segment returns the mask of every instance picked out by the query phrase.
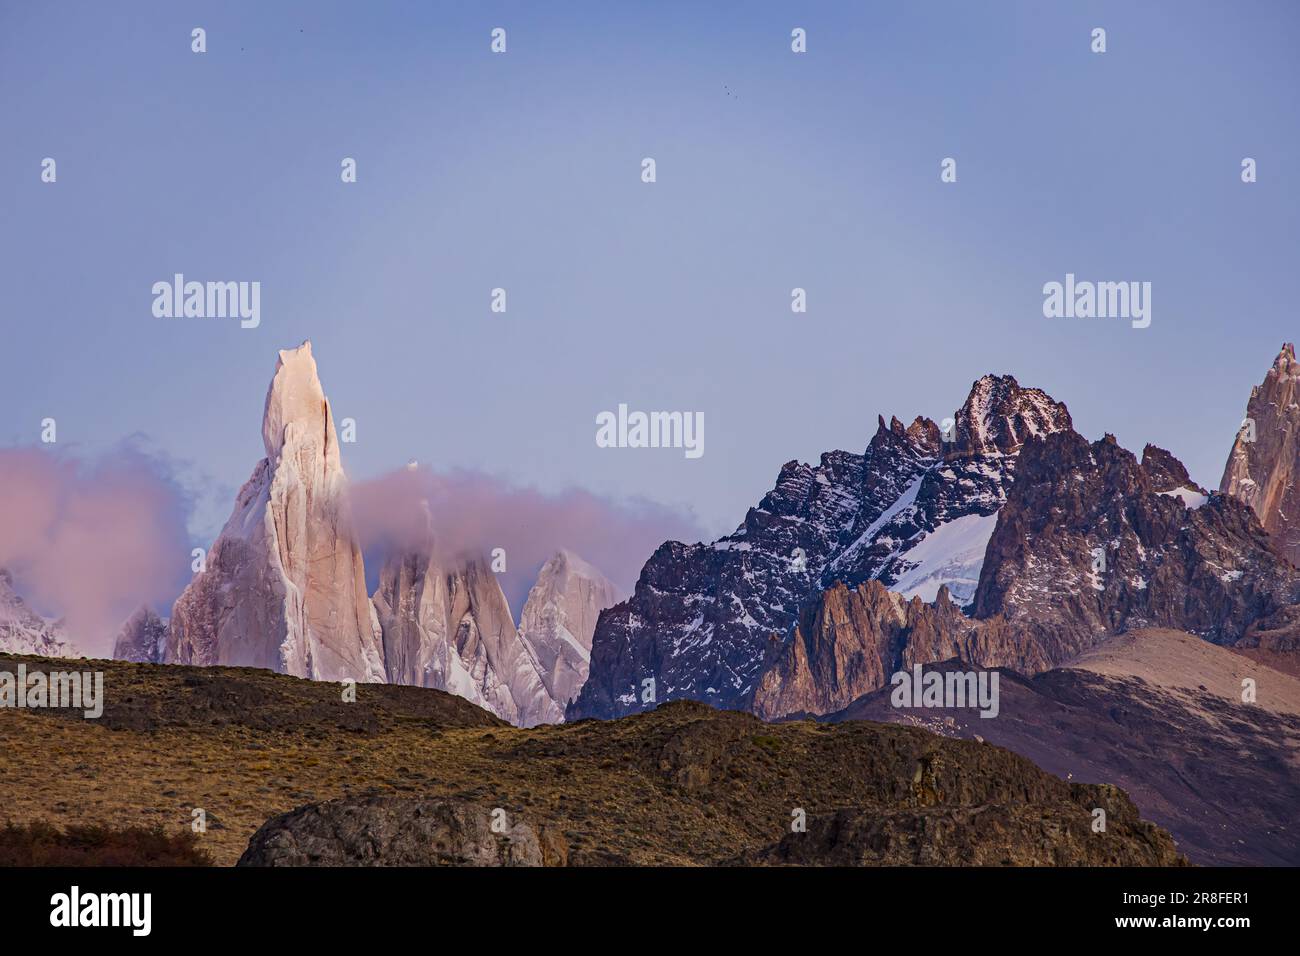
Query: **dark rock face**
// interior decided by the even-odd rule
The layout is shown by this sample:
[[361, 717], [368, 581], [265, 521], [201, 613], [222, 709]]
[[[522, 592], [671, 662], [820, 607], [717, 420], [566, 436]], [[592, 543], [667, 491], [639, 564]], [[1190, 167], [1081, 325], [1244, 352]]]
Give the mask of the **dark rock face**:
[[1153, 491], [1160, 493], [1172, 492], [1181, 488], [1195, 491], [1203, 495], [1207, 493], [1192, 481], [1183, 463], [1166, 450], [1148, 443], [1143, 450], [1142, 463], [1142, 470], [1149, 480]]
[[[767, 633], [786, 632], [800, 604], [816, 590], [817, 576], [843, 527], [851, 520], [859, 503], [857, 492], [862, 477], [862, 456], [837, 451], [823, 456], [818, 467], [791, 462], [783, 466], [775, 488], [748, 515], [736, 533], [711, 545], [662, 544], [643, 569], [633, 598], [601, 613], [594, 636], [589, 678], [567, 713], [568, 720], [586, 716], [610, 717], [647, 709], [669, 699], [699, 699], [723, 705], [739, 701], [749, 692], [762, 664]], [[644, 694], [646, 679], [654, 680], [653, 697]]]
[[1300, 467], [1300, 367], [1292, 344], [1286, 343], [1260, 385], [1252, 389], [1246, 412], [1246, 422], [1238, 433], [1221, 480], [1220, 491], [1249, 505], [1276, 543], [1278, 550], [1293, 563], [1300, 565], [1300, 487], [1296, 487]]
[[[1180, 464], [1158, 449], [1148, 449], [1143, 465], [1110, 436], [1091, 444], [1074, 432], [1063, 432], [1027, 442], [1020, 456], [1019, 473], [989, 543], [974, 604], [976, 618], [1002, 617], [1028, 644], [1037, 645], [1046, 664], [1059, 663], [1110, 634], [1141, 627], [1159, 626], [1188, 631], [1219, 644], [1257, 643], [1264, 637], [1275, 646], [1294, 641], [1297, 633], [1286, 608], [1300, 600], [1300, 573], [1281, 556], [1249, 508], [1233, 498], [1214, 494], [1203, 502], [1171, 493], [1167, 486], [1187, 474]], [[1020, 660], [989, 660], [1033, 673], [1028, 655]]]
[[776, 484], [734, 533], [710, 545], [664, 543], [644, 566], [633, 597], [601, 614], [593, 641], [590, 677], [567, 712], [568, 719], [622, 716], [674, 699], [699, 699], [721, 707], [747, 707], [768, 659], [770, 635], [788, 635], [802, 610], [836, 580], [897, 584], [904, 575], [916, 576], [917, 592], [933, 600], [945, 574], [964, 583], [966, 600], [972, 597], [983, 547], [963, 565], [927, 576], [907, 554], [936, 530], [960, 518], [992, 516], [1005, 499], [1015, 468], [1015, 456], [1026, 437], [1070, 427], [1068, 411], [1039, 390], [1022, 388], [1011, 376], [980, 378], [946, 430], [927, 418], [917, 418], [909, 425], [881, 420], [864, 454], [829, 452], [816, 467], [790, 461], [782, 468]]
[[306, 806], [268, 820], [253, 837], [238, 866], [558, 866], [566, 863], [567, 850], [561, 837], [546, 830], [539, 834], [527, 823], [507, 819], [493, 832], [493, 811], [460, 801], [386, 796], [361, 799], [344, 799]]
[[[1300, 572], [1282, 556], [1249, 507], [1230, 496], [1205, 493], [1170, 452], [1148, 444], [1140, 462], [1110, 436], [1091, 444], [1073, 430], [1065, 407], [1007, 377], [987, 376], [976, 383], [961, 410], [941, 428], [926, 419], [880, 425], [863, 457], [833, 452], [816, 468], [787, 464], [776, 487], [735, 533], [711, 546], [667, 544], [648, 562], [633, 598], [603, 615], [595, 633], [591, 676], [568, 716], [613, 717], [682, 696], [750, 710], [766, 718], [831, 711], [883, 685], [895, 670], [956, 657], [980, 667], [1008, 667], [1030, 675], [1055, 667], [1119, 632], [1158, 626], [1190, 632], [1213, 642], [1283, 652], [1300, 646]], [[1275, 376], [1291, 375], [1289, 360]]]

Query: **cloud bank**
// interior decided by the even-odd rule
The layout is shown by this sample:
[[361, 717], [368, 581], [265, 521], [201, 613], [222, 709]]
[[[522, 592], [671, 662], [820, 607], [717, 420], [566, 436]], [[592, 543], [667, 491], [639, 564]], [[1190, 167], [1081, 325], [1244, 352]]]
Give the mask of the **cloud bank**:
[[403, 469], [352, 486], [353, 518], [365, 555], [372, 591], [384, 558], [393, 552], [426, 547], [431, 534], [436, 558], [451, 562], [468, 554], [487, 555], [495, 548], [506, 549], [506, 570], [499, 578], [516, 617], [541, 565], [560, 548], [568, 548], [601, 570], [625, 594], [630, 594], [644, 562], [665, 539], [696, 541], [704, 536], [694, 517], [641, 499], [622, 503], [576, 488], [549, 495], [534, 489], [517, 487], [491, 475], [467, 470], [436, 472], [423, 466]]
[[[108, 656], [121, 623], [143, 603], [166, 617], [175, 598], [190, 579], [190, 538], [185, 525], [194, 503], [168, 462], [129, 443], [89, 461], [39, 448], [0, 449], [0, 566], [14, 574], [16, 591], [40, 614], [62, 618], [72, 641], [90, 656]], [[644, 500], [620, 502], [577, 488], [549, 494], [468, 469], [437, 472], [423, 467], [400, 469], [373, 480], [353, 483], [351, 493], [354, 523], [365, 557], [369, 589], [374, 590], [384, 558], [395, 552], [432, 546], [436, 559], [448, 563], [504, 547], [507, 565], [500, 582], [517, 617], [540, 566], [560, 548], [570, 549], [600, 569], [625, 594], [630, 594], [644, 562], [665, 539], [700, 541], [705, 535], [693, 516]]]

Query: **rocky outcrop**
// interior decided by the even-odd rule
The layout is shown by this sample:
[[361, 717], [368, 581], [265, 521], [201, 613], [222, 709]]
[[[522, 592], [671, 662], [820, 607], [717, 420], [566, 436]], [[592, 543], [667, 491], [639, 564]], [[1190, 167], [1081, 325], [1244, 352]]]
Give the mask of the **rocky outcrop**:
[[256, 832], [237, 866], [565, 866], [567, 851], [562, 835], [552, 830], [536, 830], [525, 822], [510, 819], [503, 809], [481, 807], [458, 800], [384, 796], [357, 799], [343, 799], [305, 806], [272, 818]]
[[361, 554], [352, 530], [347, 490], [331, 408], [321, 388], [309, 341], [294, 349], [281, 351], [266, 399], [262, 431], [266, 454], [238, 495], [234, 512], [206, 557], [206, 565], [176, 601], [170, 620], [165, 659], [172, 663], [245, 665], [321, 680], [381, 681], [386, 677], [379, 628], [366, 593]]
[[61, 622], [48, 620], [31, 609], [14, 589], [12, 576], [8, 570], [0, 568], [0, 653], [66, 658], [83, 656], [66, 632]]
[[1141, 463], [1143, 472], [1150, 483], [1151, 490], [1159, 493], [1168, 494], [1186, 491], [1202, 499], [1209, 494], [1193, 482], [1184, 464], [1168, 451], [1148, 443], [1144, 448]]
[[1067, 409], [1039, 390], [1021, 387], [1013, 377], [981, 377], [951, 422], [916, 418], [910, 425], [882, 419], [864, 454], [837, 451], [824, 454], [816, 467], [791, 461], [781, 468], [776, 484], [734, 533], [711, 544], [664, 543], [644, 566], [633, 597], [602, 614], [593, 640], [591, 673], [568, 716], [610, 717], [641, 710], [668, 699], [694, 698], [725, 707], [748, 706], [770, 657], [769, 636], [789, 634], [801, 611], [838, 579], [853, 585], [876, 579], [910, 596], [933, 600], [944, 587], [962, 604], [973, 596], [986, 542], [1015, 473], [1015, 461], [1024, 440], [1071, 426]]
[[1246, 419], [1238, 432], [1220, 483], [1220, 491], [1249, 505], [1275, 542], [1278, 550], [1294, 564], [1300, 565], [1300, 488], [1296, 485], [1300, 474], [1300, 368], [1292, 343], [1286, 343], [1260, 385], [1253, 388], [1246, 408]]
[[545, 695], [524, 711], [529, 724], [563, 721], [565, 706], [577, 695], [588, 676], [592, 640], [600, 611], [617, 603], [618, 589], [599, 570], [569, 551], [560, 551], [543, 566], [526, 600], [520, 617], [519, 634], [536, 666]]
[[934, 606], [924, 604], [918, 597], [910, 602], [875, 580], [851, 590], [839, 581], [804, 611], [789, 642], [772, 637], [773, 664], [764, 672], [753, 699], [753, 712], [767, 720], [795, 714], [822, 714], [840, 709], [859, 697], [885, 685], [898, 667], [911, 633], [924, 618], [926, 627], [943, 633], [943, 640], [951, 640], [957, 631], [971, 626], [951, 604], [945, 588]]
[[[1050, 807], [987, 804], [973, 807], [912, 809], [883, 814], [875, 810], [845, 809], [810, 821], [807, 832], [788, 834], [777, 843], [742, 859], [748, 865], [882, 866], [1186, 866], [1169, 834], [1142, 820], [1127, 795], [1113, 787], [1075, 785], [1069, 799]], [[1100, 807], [1108, 811], [1106, 831], [1093, 832], [1091, 810]]]
[[114, 642], [112, 654], [113, 659], [142, 663], [158, 663], [162, 661], [166, 645], [167, 627], [152, 609], [142, 606], [124, 623]]
[[1022, 641], [1000, 616], [985, 621], [968, 618], [951, 600], [945, 587], [930, 605], [915, 597], [908, 600], [873, 580], [853, 590], [838, 582], [803, 612], [790, 640], [771, 639], [769, 664], [761, 679], [752, 704], [753, 712], [766, 719], [822, 715], [844, 708], [858, 698], [886, 686], [893, 674], [921, 665], [957, 658], [979, 666], [1021, 666], [1030, 671], [1048, 666], [1041, 645]]

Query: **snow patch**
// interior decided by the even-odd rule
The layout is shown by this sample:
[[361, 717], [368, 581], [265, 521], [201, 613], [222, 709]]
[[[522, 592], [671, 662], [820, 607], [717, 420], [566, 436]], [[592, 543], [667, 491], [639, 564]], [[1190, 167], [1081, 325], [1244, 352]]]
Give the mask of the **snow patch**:
[[934, 602], [940, 586], [947, 585], [953, 600], [959, 604], [967, 604], [973, 599], [989, 540], [996, 526], [997, 512], [990, 515], [969, 515], [957, 518], [940, 526], [901, 557], [912, 567], [901, 575], [891, 588], [907, 598], [919, 596], [926, 602]]

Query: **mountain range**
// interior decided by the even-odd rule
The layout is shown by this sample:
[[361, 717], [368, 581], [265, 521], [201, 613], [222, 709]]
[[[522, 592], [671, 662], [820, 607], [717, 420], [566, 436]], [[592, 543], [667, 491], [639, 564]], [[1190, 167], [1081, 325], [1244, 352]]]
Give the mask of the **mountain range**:
[[[591, 675], [567, 713], [570, 718], [623, 716], [681, 696], [774, 718], [796, 713], [828, 713], [879, 687], [899, 668], [957, 657], [976, 666], [1012, 668], [1028, 676], [1061, 665], [1118, 633], [1145, 627], [1173, 628], [1222, 644], [1291, 652], [1300, 641], [1300, 575], [1280, 540], [1266, 530], [1289, 491], [1296, 450], [1288, 437], [1236, 441], [1220, 493], [1199, 488], [1171, 453], [1149, 444], [1139, 459], [1108, 435], [1091, 443], [1075, 431], [1065, 405], [1007, 375], [976, 380], [961, 408], [943, 424], [919, 416], [909, 425], [881, 420], [864, 453], [827, 452], [817, 466], [788, 462], [771, 490], [733, 533], [710, 544], [664, 543], [648, 561], [631, 597], [602, 614], [593, 639]], [[1294, 350], [1287, 344], [1249, 403], [1257, 427], [1293, 433]], [[1251, 498], [1239, 489], [1267, 489]]]
[[[1300, 368], [1288, 343], [1250, 397], [1218, 490], [1200, 488], [1173, 454], [1150, 443], [1136, 456], [1108, 434], [1093, 442], [1077, 433], [1066, 405], [1008, 375], [984, 375], [949, 419], [879, 420], [864, 452], [827, 451], [815, 466], [791, 461], [734, 532], [710, 543], [665, 542], [651, 555], [626, 600], [596, 567], [562, 547], [542, 566], [516, 623], [495, 571], [483, 555], [437, 546], [434, 516], [382, 560], [370, 595], [331, 409], [308, 342], [279, 354], [263, 412], [264, 455], [239, 493], [231, 516], [167, 620], [143, 607], [122, 624], [113, 657], [136, 663], [255, 667], [315, 680], [384, 683], [447, 691], [520, 728], [589, 718], [622, 719], [676, 700], [693, 700], [779, 722], [863, 720], [918, 725], [935, 734], [1003, 745], [1062, 777], [1119, 783], [1195, 863], [1300, 863], [1300, 837], [1289, 825], [1300, 787], [1300, 567], [1300, 530], [1294, 524]], [[918, 667], [995, 669], [1003, 678], [999, 720], [983, 720], [968, 709], [900, 710], [889, 697], [890, 676]], [[23, 603], [8, 572], [0, 572], [0, 651], [56, 658], [79, 654], [61, 622], [44, 619]], [[877, 845], [871, 819], [837, 818], [824, 836], [833, 857], [844, 839]], [[797, 862], [807, 844], [774, 844], [747, 862]]]
[[[1173, 454], [1149, 444], [1138, 459], [1109, 436], [1090, 442], [1076, 432], [1066, 405], [1008, 375], [984, 375], [949, 419], [880, 420], [863, 453], [828, 451], [815, 466], [790, 461], [733, 533], [710, 543], [665, 542], [645, 563], [633, 594], [624, 601], [598, 569], [562, 548], [542, 568], [517, 624], [493, 571], [481, 555], [442, 556], [429, 525], [414, 545], [386, 556], [369, 596], [332, 412], [309, 343], [279, 353], [263, 412], [264, 455], [239, 493], [231, 516], [166, 622], [144, 607], [123, 625], [114, 656], [146, 662], [255, 666], [319, 680], [400, 683], [449, 690], [518, 725], [622, 716], [685, 697], [770, 718], [834, 712], [879, 689], [900, 668], [954, 658], [1031, 676], [1061, 665], [1118, 634], [1151, 626], [1191, 633], [1218, 644], [1289, 654], [1300, 641], [1300, 579], [1289, 525], [1299, 410], [1294, 349], [1287, 344], [1250, 398], [1218, 492], [1199, 488]], [[76, 653], [62, 627], [26, 609], [7, 575], [0, 582], [7, 623], [2, 649], [53, 655]]]

